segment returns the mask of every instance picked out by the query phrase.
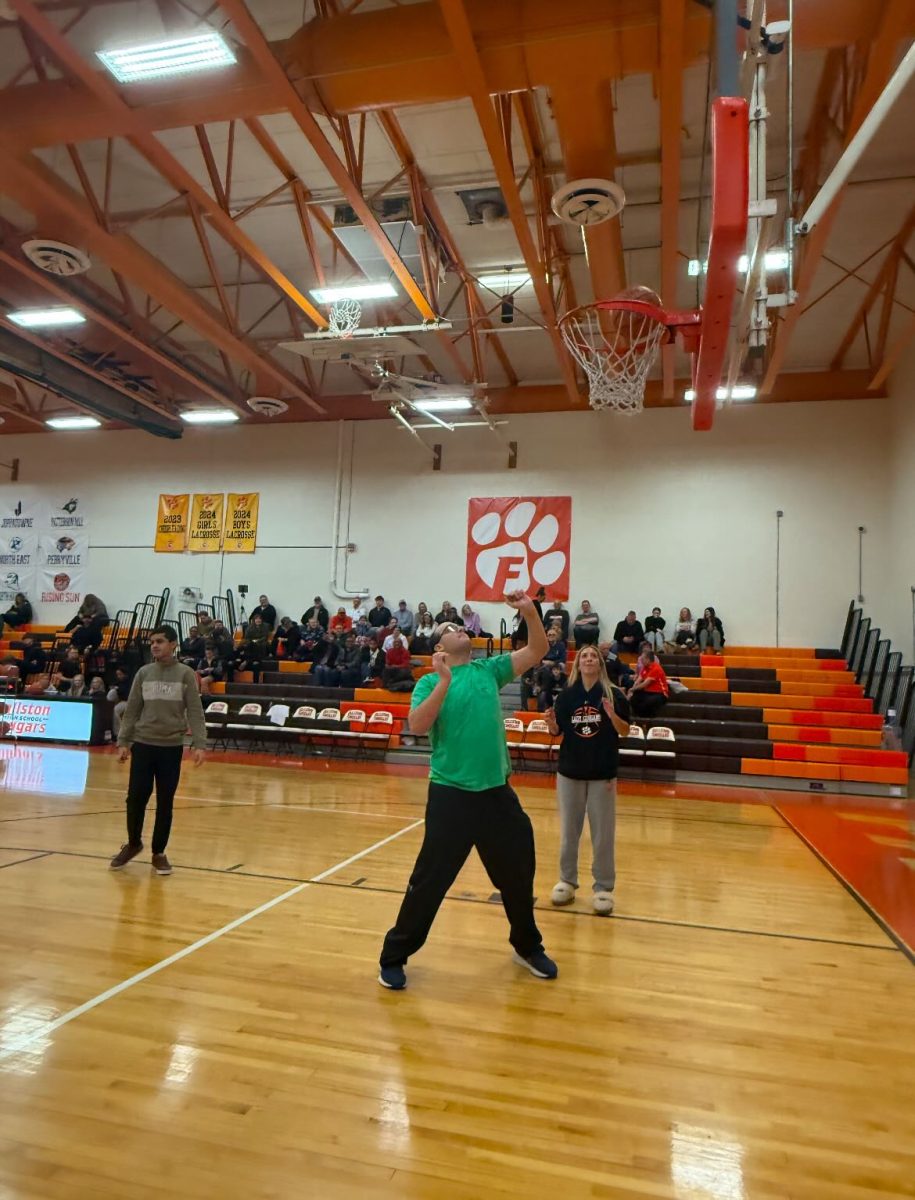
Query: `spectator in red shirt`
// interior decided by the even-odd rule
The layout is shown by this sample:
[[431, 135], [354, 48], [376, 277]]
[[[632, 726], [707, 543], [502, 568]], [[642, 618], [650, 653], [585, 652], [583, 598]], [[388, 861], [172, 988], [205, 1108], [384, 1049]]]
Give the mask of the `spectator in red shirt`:
[[330, 619], [329, 626], [329, 631], [337, 635], [349, 633], [352, 629], [353, 624], [352, 619], [347, 613], [345, 607], [340, 607], [335, 615]]
[[390, 648], [385, 653], [385, 666], [382, 679], [383, 685], [386, 689], [402, 691], [412, 690], [413, 682], [410, 653], [407, 645], [400, 632], [396, 630], [391, 636], [392, 640]]
[[666, 674], [653, 651], [647, 650], [641, 655], [638, 676], [629, 693], [633, 716], [644, 717], [654, 717], [666, 704], [669, 694], [669, 687]]

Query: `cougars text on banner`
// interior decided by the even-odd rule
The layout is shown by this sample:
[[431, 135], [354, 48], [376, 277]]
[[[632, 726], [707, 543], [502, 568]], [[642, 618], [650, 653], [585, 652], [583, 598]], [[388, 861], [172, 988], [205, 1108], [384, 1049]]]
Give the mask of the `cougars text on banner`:
[[187, 542], [187, 549], [197, 552], [217, 552], [221, 549], [224, 498], [224, 494], [208, 494], [193, 494], [189, 532]]
[[185, 550], [188, 534], [188, 519], [190, 498], [189, 494], [160, 494], [159, 498], [154, 547], [155, 552], [180, 552]]
[[571, 497], [529, 497], [473, 498], [469, 500], [465, 595], [469, 601], [498, 601], [508, 592], [519, 589], [533, 593], [542, 586], [550, 599], [568, 600], [570, 583]]
[[256, 545], [259, 505], [259, 493], [230, 493], [228, 497], [225, 523], [224, 548], [225, 552], [255, 552]]

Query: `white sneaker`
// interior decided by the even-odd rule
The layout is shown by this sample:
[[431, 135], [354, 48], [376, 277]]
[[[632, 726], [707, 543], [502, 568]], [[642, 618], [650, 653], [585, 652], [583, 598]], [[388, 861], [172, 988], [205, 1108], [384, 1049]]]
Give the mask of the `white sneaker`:
[[600, 891], [593, 894], [593, 908], [596, 915], [607, 916], [612, 914], [614, 907], [614, 898], [612, 892], [604, 891]]
[[564, 906], [573, 902], [575, 898], [575, 889], [571, 884], [561, 881], [554, 886], [551, 895], [551, 903], [555, 906]]

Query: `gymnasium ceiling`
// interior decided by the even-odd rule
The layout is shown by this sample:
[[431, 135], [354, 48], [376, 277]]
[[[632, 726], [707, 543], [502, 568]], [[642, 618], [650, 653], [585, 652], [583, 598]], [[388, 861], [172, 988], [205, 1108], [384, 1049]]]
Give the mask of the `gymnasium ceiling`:
[[[303, 0], [3, 0], [0, 11], [0, 346], [14, 335], [86, 388], [113, 392], [142, 419], [175, 427], [181, 409], [222, 404], [261, 422], [245, 405], [251, 394], [279, 397], [290, 405], [284, 421], [388, 416], [350, 367], [310, 362], [280, 346], [320, 327], [328, 311], [309, 296], [315, 286], [390, 278], [398, 299], [366, 306], [362, 324], [412, 324], [444, 315], [452, 329], [418, 335], [423, 354], [392, 367], [454, 383], [485, 382], [491, 414], [585, 408], [584, 387], [556, 333], [556, 316], [569, 307], [637, 284], [653, 287], [670, 306], [694, 307], [697, 280], [688, 276], [687, 260], [702, 256], [708, 220], [707, 120], [710, 20], [699, 0], [598, 0], [576, 6], [548, 0]], [[758, 363], [759, 402], [884, 395], [892, 370], [915, 331], [915, 264], [906, 247], [915, 222], [911, 89], [891, 112], [826, 221], [799, 247], [798, 303], [778, 320], [766, 359]], [[801, 0], [796, 4], [795, 211], [801, 213], [915, 37], [913, 0]], [[119, 85], [99, 67], [96, 51], [201, 29], [220, 30], [238, 55], [236, 65], [176, 81]], [[616, 179], [628, 196], [621, 218], [582, 232], [554, 220], [548, 198], [566, 180], [594, 176]], [[11, 370], [0, 374], [0, 432], [38, 431], [51, 413], [80, 411], [74, 400]], [[787, 161], [784, 54], [770, 70], [768, 179], [780, 209], [770, 244], [783, 246]], [[58, 239], [88, 251], [91, 268], [67, 280], [43, 273], [26, 261], [20, 245], [33, 237]], [[88, 318], [77, 330], [25, 332], [8, 322], [9, 310], [68, 302]], [[690, 367], [678, 351], [649, 385], [649, 405], [681, 405]], [[513, 324], [500, 322], [501, 291], [480, 286], [479, 275], [508, 268], [527, 270], [535, 282], [516, 292]], [[499, 188], [505, 206], [476, 221], [458, 193]], [[385, 213], [407, 221], [399, 255], [376, 220]], [[786, 3], [769, 0], [767, 19], [783, 17]]]

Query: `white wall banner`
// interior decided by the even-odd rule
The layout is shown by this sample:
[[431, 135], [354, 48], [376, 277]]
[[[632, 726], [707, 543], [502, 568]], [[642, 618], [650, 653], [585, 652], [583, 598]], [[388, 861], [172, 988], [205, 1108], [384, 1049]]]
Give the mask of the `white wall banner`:
[[[73, 569], [56, 569], [52, 567], [41, 567], [37, 574], [37, 588], [31, 598], [37, 598], [42, 605], [59, 605], [67, 609], [76, 609], [80, 607], [85, 595], [85, 571], [80, 567]], [[60, 614], [52, 612], [52, 620], [61, 620]], [[71, 611], [68, 616], [74, 615]]]
[[47, 526], [53, 531], [82, 531], [86, 529], [88, 523], [88, 519], [83, 501], [80, 495], [71, 493], [65, 494], [59, 493], [51, 498], [48, 508], [48, 521]]
[[5, 612], [10, 608], [17, 593], [23, 593], [34, 605], [36, 601], [37, 570], [33, 566], [24, 571], [17, 568], [0, 568], [0, 610]]
[[38, 534], [29, 532], [17, 533], [6, 531], [0, 533], [0, 574], [10, 570], [15, 570], [24, 575], [34, 572], [38, 564]]
[[62, 532], [50, 534], [42, 533], [39, 538], [39, 553], [38, 566], [71, 572], [83, 569], [88, 565], [88, 535]]
[[48, 527], [48, 508], [46, 502], [27, 493], [18, 493], [11, 489], [4, 489], [3, 498], [0, 504], [0, 534], [13, 533], [38, 533]]

